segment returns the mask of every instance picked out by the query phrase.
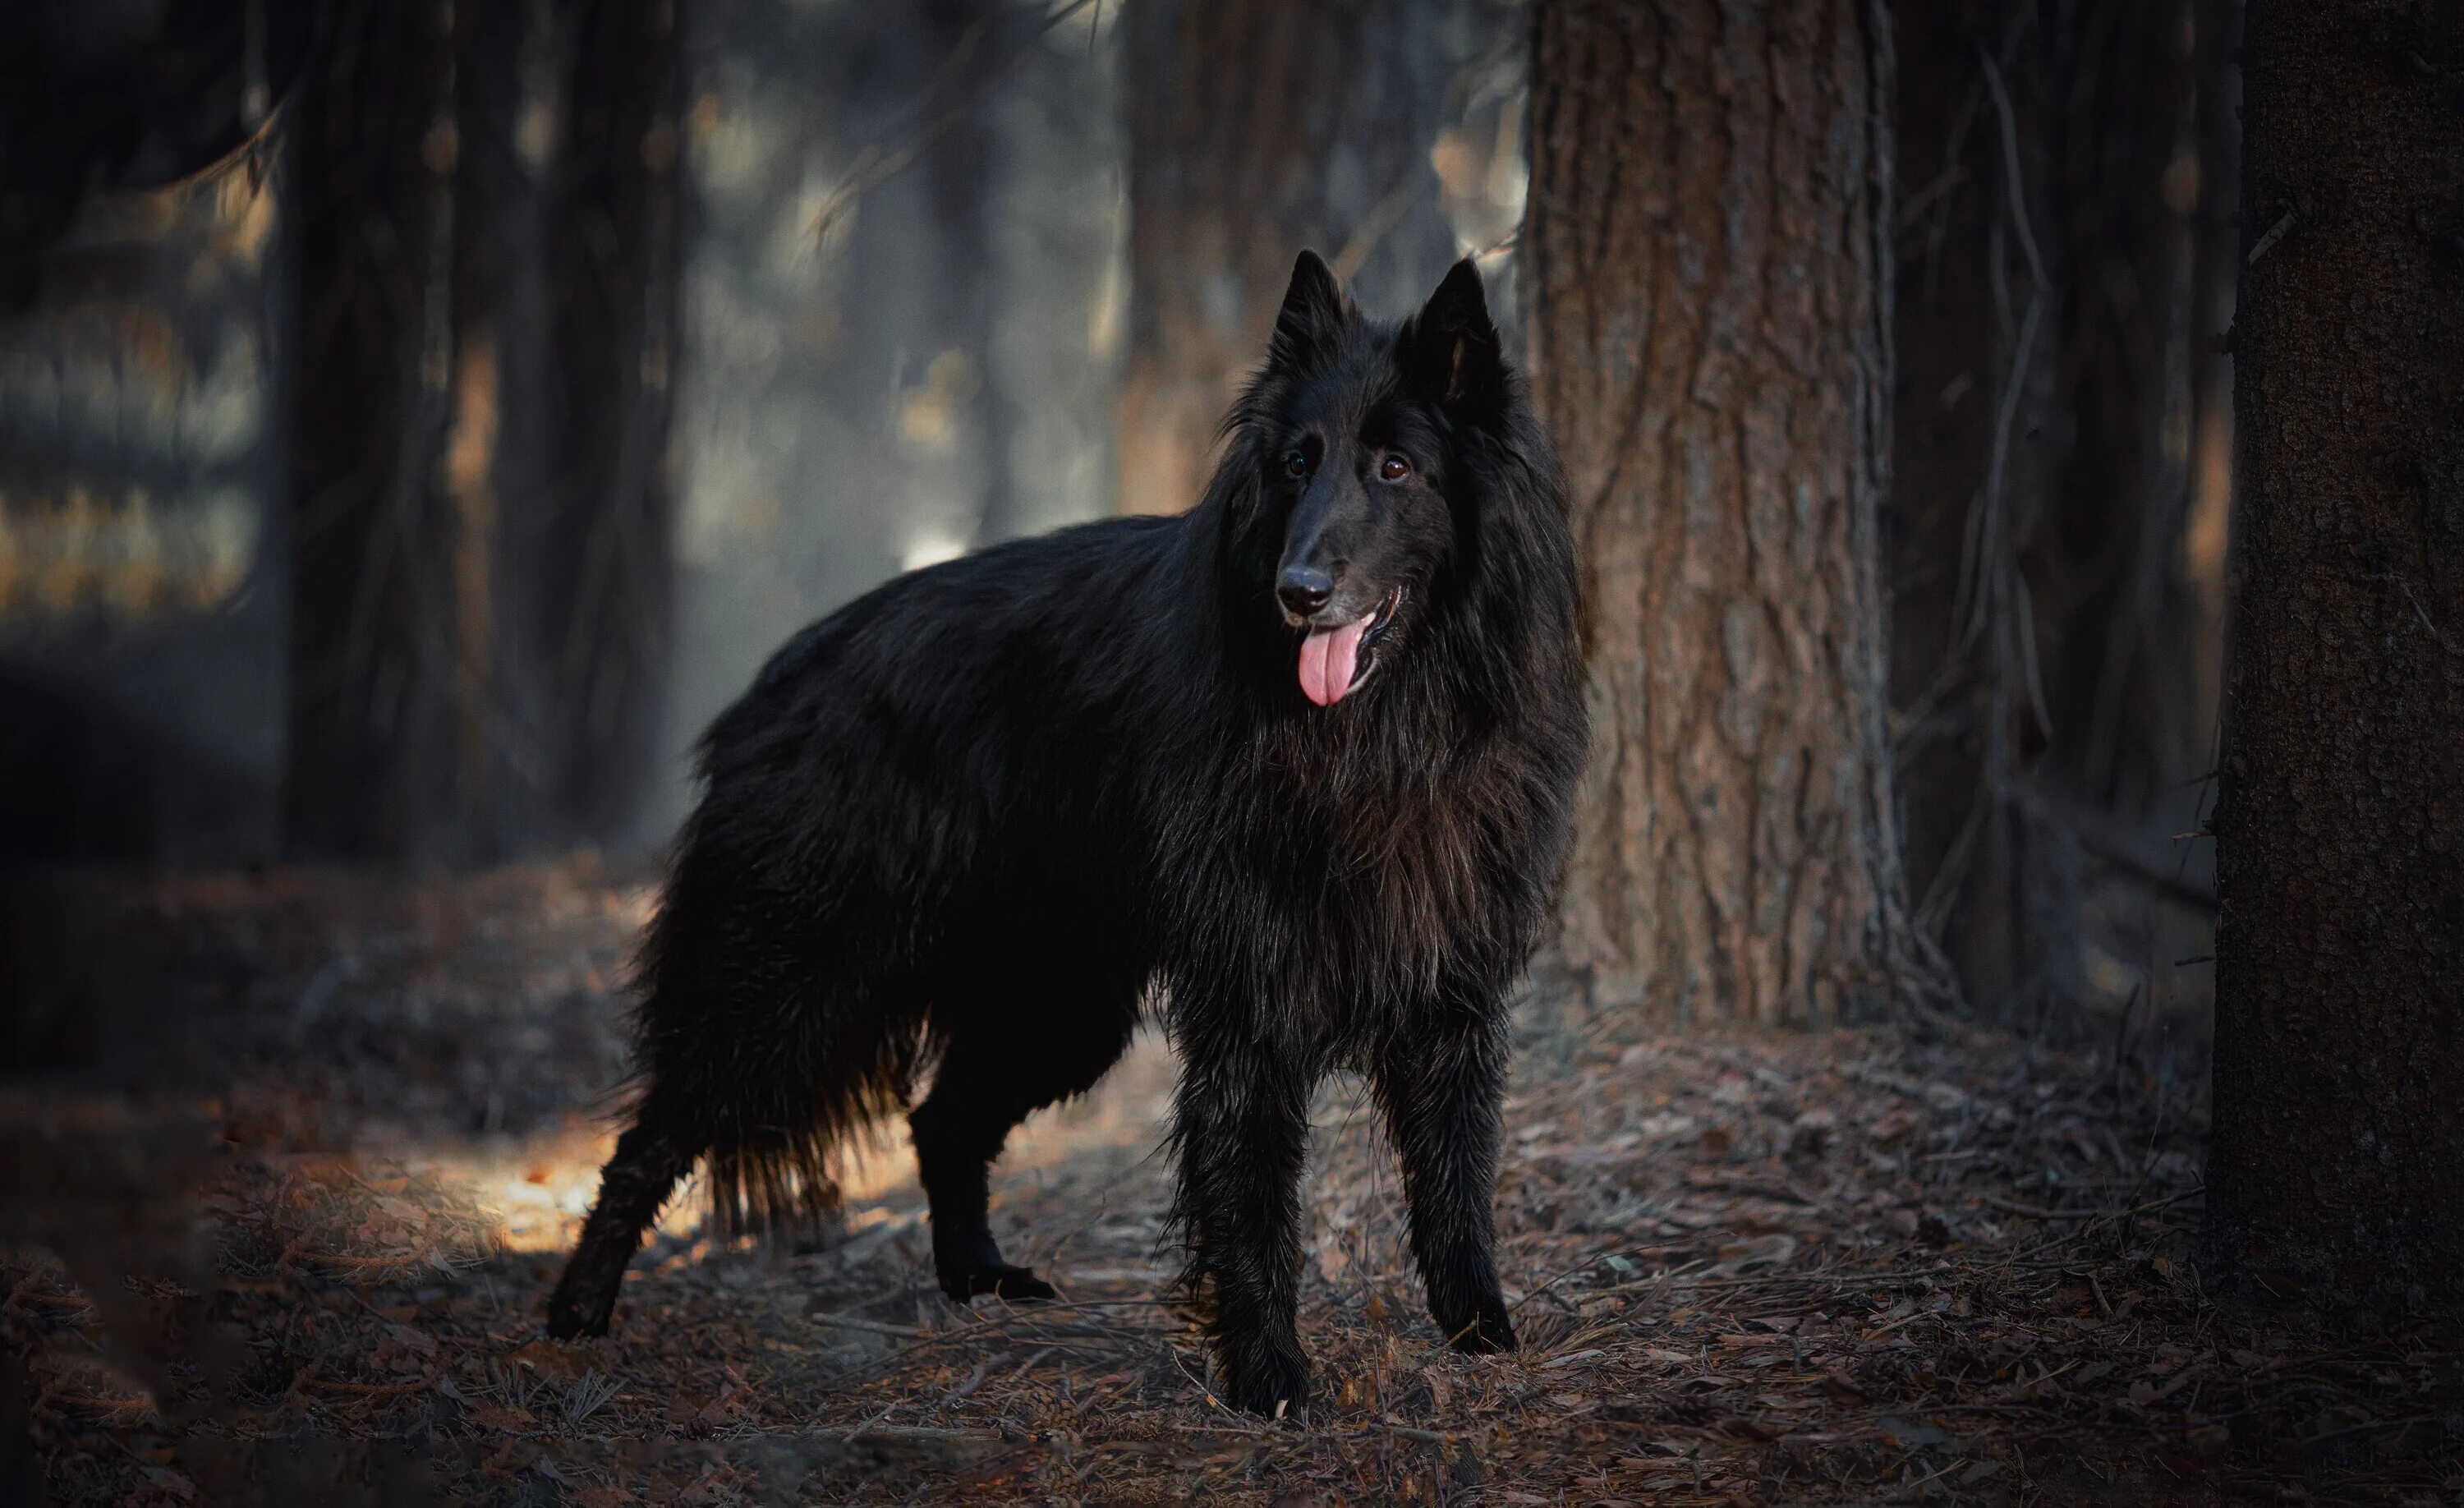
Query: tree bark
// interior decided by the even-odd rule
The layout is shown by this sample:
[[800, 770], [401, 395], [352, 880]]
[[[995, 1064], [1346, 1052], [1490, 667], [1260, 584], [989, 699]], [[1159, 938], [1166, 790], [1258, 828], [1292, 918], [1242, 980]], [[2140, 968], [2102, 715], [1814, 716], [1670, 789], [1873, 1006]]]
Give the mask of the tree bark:
[[1132, 109], [1130, 336], [1119, 437], [1123, 512], [1174, 513], [1195, 504], [1217, 430], [1241, 381], [1260, 360], [1297, 249], [1319, 249], [1368, 311], [1392, 317], [1419, 306], [1455, 254], [1429, 161], [1443, 86], [1430, 32], [1445, 10], [1425, 0], [1331, 0], [1300, 6], [1279, 0], [1135, 0], [1125, 14]]
[[1885, 12], [1859, 0], [1791, 0], [1754, 11], [1705, 0], [1546, 0], [1534, 13], [1531, 192], [1525, 235], [1537, 404], [1563, 454], [1585, 578], [1595, 750], [1563, 905], [1562, 960], [1602, 1003], [1632, 1002], [1676, 1019], [1805, 1023], [1852, 1016], [1903, 993], [1940, 988], [1938, 973], [1906, 917], [1886, 727], [1880, 508], [1888, 461], [1891, 57]]
[[2363, 0], [2253, 0], [2245, 42], [2244, 275], [2235, 336], [2239, 498], [2217, 830], [2220, 900], [2213, 1127], [2208, 1170], [2208, 1274], [2224, 1284], [2321, 1301], [2452, 1306], [2464, 1297], [2464, 302], [2456, 262], [2464, 244], [2464, 117], [2454, 110], [2455, 70], [2464, 67], [2464, 16], [2451, 9]]
[[451, 49], [447, 17], [433, 5], [356, 5], [336, 10], [332, 39], [299, 103], [285, 163], [285, 222], [296, 296], [288, 367], [292, 690], [284, 811], [287, 847], [302, 857], [430, 859], [453, 857], [463, 842], [457, 793], [464, 783], [454, 732], [453, 514], [438, 479], [454, 345], [450, 284], [454, 157]]

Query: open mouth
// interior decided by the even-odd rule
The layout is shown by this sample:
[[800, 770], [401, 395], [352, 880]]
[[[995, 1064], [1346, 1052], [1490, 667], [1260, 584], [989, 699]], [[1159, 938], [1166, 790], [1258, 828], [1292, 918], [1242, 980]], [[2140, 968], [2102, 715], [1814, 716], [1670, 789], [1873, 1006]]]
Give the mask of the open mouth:
[[1309, 630], [1299, 646], [1298, 674], [1303, 692], [1317, 707], [1331, 706], [1360, 687], [1376, 667], [1376, 649], [1390, 629], [1404, 593], [1400, 583], [1393, 586], [1375, 611], [1348, 623]]

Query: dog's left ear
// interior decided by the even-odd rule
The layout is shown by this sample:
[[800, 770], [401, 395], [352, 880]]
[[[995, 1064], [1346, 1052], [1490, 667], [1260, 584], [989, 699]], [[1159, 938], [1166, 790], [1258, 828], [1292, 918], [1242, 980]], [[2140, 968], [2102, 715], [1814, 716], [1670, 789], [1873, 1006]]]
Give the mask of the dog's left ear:
[[1273, 330], [1268, 358], [1269, 368], [1290, 374], [1305, 371], [1339, 344], [1357, 315], [1331, 270], [1312, 249], [1300, 251]]
[[1407, 322], [1400, 335], [1400, 354], [1407, 378], [1418, 390], [1446, 407], [1484, 407], [1495, 402], [1505, 389], [1506, 374], [1500, 340], [1485, 303], [1483, 282], [1473, 259], [1467, 256], [1453, 266], [1421, 310]]

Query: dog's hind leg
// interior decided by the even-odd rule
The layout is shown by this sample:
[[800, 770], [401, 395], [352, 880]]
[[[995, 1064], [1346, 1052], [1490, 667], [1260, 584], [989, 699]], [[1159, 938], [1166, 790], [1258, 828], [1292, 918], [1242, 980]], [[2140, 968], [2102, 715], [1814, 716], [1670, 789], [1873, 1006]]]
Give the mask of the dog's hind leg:
[[1430, 1314], [1456, 1350], [1478, 1353], [1511, 1349], [1515, 1344], [1495, 1265], [1493, 1203], [1501, 1137], [1500, 1116], [1507, 1056], [1503, 1023], [1494, 1014], [1449, 1003], [1436, 1008], [1435, 1020], [1386, 1045], [1373, 1064], [1373, 1086], [1402, 1167], [1411, 1245], [1424, 1279]]
[[676, 1185], [689, 1173], [701, 1148], [677, 1134], [667, 1119], [646, 1112], [619, 1138], [615, 1151], [603, 1172], [600, 1194], [586, 1221], [579, 1244], [549, 1301], [548, 1334], [560, 1339], [606, 1333], [626, 1268], [639, 1247], [643, 1234]]
[[957, 1021], [931, 1091], [909, 1118], [920, 1177], [929, 1197], [935, 1275], [945, 1291], [961, 1301], [981, 1293], [1014, 1300], [1054, 1298], [1052, 1286], [1028, 1269], [1004, 1261], [988, 1224], [989, 1170], [1013, 1127], [1036, 1110], [1086, 1091], [1121, 1057], [1134, 1026], [1134, 999], [1090, 1001], [1082, 995], [1064, 1008], [1067, 1015], [1013, 1012], [998, 1019], [954, 1013]]

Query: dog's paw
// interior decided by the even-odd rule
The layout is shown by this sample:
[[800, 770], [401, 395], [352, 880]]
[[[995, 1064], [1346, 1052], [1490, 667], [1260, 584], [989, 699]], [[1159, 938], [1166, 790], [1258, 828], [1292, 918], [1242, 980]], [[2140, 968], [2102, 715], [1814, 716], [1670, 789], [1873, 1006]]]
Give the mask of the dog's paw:
[[1483, 1302], [1470, 1313], [1439, 1321], [1447, 1333], [1448, 1344], [1459, 1352], [1475, 1355], [1503, 1353], [1516, 1349], [1518, 1342], [1503, 1302], [1500, 1299]]
[[1008, 1264], [995, 1264], [939, 1273], [938, 1278], [944, 1292], [961, 1303], [977, 1296], [991, 1295], [1012, 1301], [1040, 1301], [1057, 1299], [1057, 1291], [1029, 1269]]
[[587, 1337], [605, 1337], [609, 1331], [609, 1314], [604, 1311], [593, 1316], [577, 1305], [558, 1303], [551, 1305], [546, 1322], [546, 1333], [552, 1339], [562, 1341]]
[[1268, 1418], [1299, 1423], [1304, 1418], [1309, 1401], [1309, 1380], [1308, 1365], [1296, 1349], [1289, 1351], [1267, 1349], [1238, 1363], [1227, 1361], [1221, 1366], [1222, 1400], [1233, 1409]]

